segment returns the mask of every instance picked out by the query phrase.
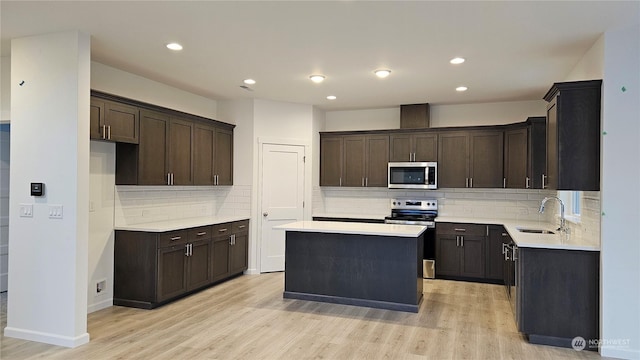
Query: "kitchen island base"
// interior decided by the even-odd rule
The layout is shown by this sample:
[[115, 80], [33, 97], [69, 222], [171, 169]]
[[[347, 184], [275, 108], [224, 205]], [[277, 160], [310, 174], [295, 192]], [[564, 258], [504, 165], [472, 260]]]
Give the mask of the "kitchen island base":
[[286, 231], [285, 267], [285, 285], [284, 298], [309, 300], [410, 312], [417, 312], [423, 297], [422, 261], [424, 242], [424, 234], [415, 237], [397, 236], [387, 236], [299, 231]]

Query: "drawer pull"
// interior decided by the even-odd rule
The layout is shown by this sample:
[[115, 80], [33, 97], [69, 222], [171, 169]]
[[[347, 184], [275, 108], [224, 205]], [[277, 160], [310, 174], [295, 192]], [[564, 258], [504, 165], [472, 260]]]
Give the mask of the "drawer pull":
[[245, 225], [239, 225], [238, 228], [241, 229], [245, 228], [247, 226]]
[[174, 236], [176, 237], [171, 237], [170, 240], [172, 241], [176, 241], [181, 239], [181, 236]]
[[453, 230], [461, 232], [465, 232], [467, 230], [463, 228], [456, 228]]
[[502, 233], [502, 237], [503, 236], [505, 237], [509, 235], [506, 233]]
[[207, 234], [207, 232], [199, 232], [195, 235], [199, 236], [203, 236]]
[[229, 229], [224, 228], [222, 229], [217, 230], [220, 232], [225, 232]]

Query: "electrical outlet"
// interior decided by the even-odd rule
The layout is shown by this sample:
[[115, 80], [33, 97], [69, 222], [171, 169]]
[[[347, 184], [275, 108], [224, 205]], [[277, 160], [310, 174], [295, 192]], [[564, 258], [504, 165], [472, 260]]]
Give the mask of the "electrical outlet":
[[101, 295], [106, 289], [106, 280], [101, 280], [97, 282], [96, 283], [96, 296], [99, 295]]

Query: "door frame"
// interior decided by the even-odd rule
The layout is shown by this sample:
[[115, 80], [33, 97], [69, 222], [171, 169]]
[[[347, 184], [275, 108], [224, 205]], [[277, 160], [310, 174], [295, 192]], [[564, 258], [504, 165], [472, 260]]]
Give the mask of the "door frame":
[[311, 197], [312, 167], [312, 155], [310, 142], [302, 139], [264, 138], [258, 138], [258, 173], [256, 179], [256, 209], [253, 216], [256, 220], [256, 242], [255, 251], [256, 269], [258, 274], [262, 272], [262, 227], [263, 223], [262, 210], [262, 190], [263, 168], [263, 146], [267, 144], [272, 145], [295, 146], [302, 146], [304, 150], [305, 162], [304, 170], [303, 191], [304, 204], [303, 213], [303, 220], [311, 220], [312, 196]]

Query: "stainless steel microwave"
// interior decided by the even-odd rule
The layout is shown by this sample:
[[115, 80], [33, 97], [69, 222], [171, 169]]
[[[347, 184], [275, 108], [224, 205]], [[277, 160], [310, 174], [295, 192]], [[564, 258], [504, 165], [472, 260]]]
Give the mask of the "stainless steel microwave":
[[437, 189], [437, 162], [388, 162], [388, 188], [393, 189]]

